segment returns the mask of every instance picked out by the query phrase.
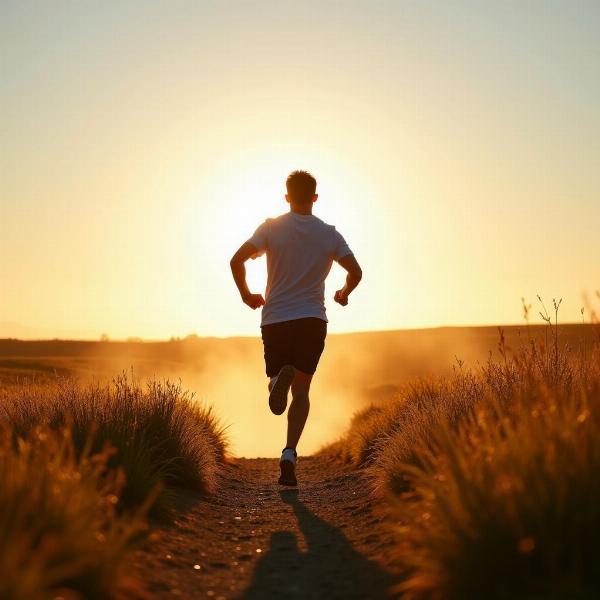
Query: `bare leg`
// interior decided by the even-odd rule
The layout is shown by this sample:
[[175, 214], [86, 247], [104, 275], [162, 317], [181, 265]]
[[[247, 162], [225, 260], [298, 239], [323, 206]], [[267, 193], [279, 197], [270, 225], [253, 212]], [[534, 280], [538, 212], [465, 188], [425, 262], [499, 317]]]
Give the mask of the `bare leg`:
[[310, 404], [309, 399], [309, 392], [312, 375], [296, 370], [296, 374], [291, 387], [293, 399], [288, 411], [288, 423], [286, 447], [295, 449], [297, 445], [301, 435], [309, 413]]

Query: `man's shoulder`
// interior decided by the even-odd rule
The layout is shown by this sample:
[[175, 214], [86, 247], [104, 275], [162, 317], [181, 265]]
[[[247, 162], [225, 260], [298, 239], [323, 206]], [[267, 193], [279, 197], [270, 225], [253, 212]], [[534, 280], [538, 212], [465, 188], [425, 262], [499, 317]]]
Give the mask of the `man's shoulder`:
[[282, 215], [279, 217], [268, 217], [262, 221], [259, 225], [260, 228], [270, 227], [278, 222]]
[[334, 233], [335, 234], [337, 232], [336, 225], [325, 222], [320, 219], [318, 219], [320, 226], [325, 230], [330, 233]]
[[313, 219], [311, 223], [317, 228], [323, 229], [324, 230], [331, 231], [336, 230], [335, 225], [327, 223], [315, 215], [312, 215]]
[[289, 215], [289, 213], [284, 213], [280, 215], [275, 217], [269, 217], [265, 219], [265, 223], [269, 225], [277, 225], [285, 223], [288, 219]]
[[[264, 225], [273, 229], [276, 230], [280, 228], [284, 229], [287, 227], [294, 227], [296, 222], [294, 218], [294, 214], [291, 212], [287, 212], [277, 216], [268, 218], [264, 221]], [[314, 229], [326, 233], [334, 233], [336, 229], [335, 225], [327, 223], [315, 215], [311, 215], [311, 218], [309, 222], [309, 226]]]

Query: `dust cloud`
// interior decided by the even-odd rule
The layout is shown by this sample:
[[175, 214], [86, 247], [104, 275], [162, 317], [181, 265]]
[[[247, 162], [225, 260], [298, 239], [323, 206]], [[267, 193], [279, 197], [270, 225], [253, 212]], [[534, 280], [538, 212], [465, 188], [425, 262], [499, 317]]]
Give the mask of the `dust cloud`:
[[[262, 342], [259, 338], [191, 338], [166, 342], [84, 342], [68, 341], [24, 342], [5, 340], [0, 343], [0, 357], [16, 356], [22, 367], [27, 366], [71, 372], [84, 379], [109, 379], [122, 371], [132, 371], [136, 379], [142, 381], [154, 378], [180, 381], [183, 388], [193, 392], [196, 400], [213, 407], [227, 429], [231, 453], [239, 457], [277, 457], [285, 444], [286, 416], [275, 416], [269, 411], [267, 397], [267, 380], [264, 370]], [[499, 336], [497, 327], [449, 328], [328, 335], [325, 350], [311, 388], [311, 413], [298, 449], [301, 454], [309, 454], [342, 436], [354, 412], [372, 402], [384, 403], [390, 400], [402, 385], [412, 380], [447, 374], [463, 360], [465, 368], [486, 361], [490, 353], [496, 354]], [[543, 329], [532, 326], [528, 331], [518, 327], [505, 327], [506, 344], [509, 351], [525, 343], [530, 336], [543, 337]], [[566, 325], [560, 328], [561, 341], [581, 339], [582, 326]]]
[[[490, 335], [469, 336], [466, 331], [444, 330], [385, 332], [357, 334], [330, 335], [311, 389], [311, 411], [299, 448], [301, 454], [310, 454], [342, 435], [355, 411], [372, 402], [385, 402], [394, 396], [399, 387], [410, 380], [449, 373], [457, 357], [472, 364], [484, 359], [497, 342], [497, 331], [493, 328]], [[230, 338], [188, 342], [180, 359], [172, 362], [160, 361], [155, 371], [145, 375], [181, 379], [183, 387], [193, 392], [199, 401], [212, 406], [226, 425], [232, 455], [250, 457], [277, 457], [285, 444], [286, 416], [274, 416], [269, 410], [267, 399], [267, 380], [264, 370], [262, 342], [257, 338]]]

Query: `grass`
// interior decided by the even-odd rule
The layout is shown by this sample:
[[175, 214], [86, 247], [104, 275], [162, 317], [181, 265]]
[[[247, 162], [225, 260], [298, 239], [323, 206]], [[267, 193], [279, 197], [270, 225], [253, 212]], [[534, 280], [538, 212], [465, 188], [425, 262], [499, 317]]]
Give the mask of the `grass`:
[[12, 433], [6, 424], [0, 427], [0, 543], [3, 550], [0, 554], [0, 598], [15, 600], [34, 600], [52, 597], [80, 597], [92, 599], [109, 598], [116, 582], [122, 580], [128, 554], [142, 525], [143, 507], [134, 515], [120, 516], [115, 509], [124, 482], [116, 471], [106, 471], [111, 452], [92, 454], [89, 448], [80, 453], [76, 452], [68, 429], [52, 430], [45, 427], [35, 427], [15, 444], [12, 440]]
[[200, 405], [179, 385], [168, 382], [150, 382], [145, 389], [121, 375], [109, 385], [81, 385], [74, 379], [59, 379], [53, 384], [10, 386], [0, 392], [0, 419], [9, 424], [14, 436], [23, 437], [41, 423], [55, 430], [69, 424], [75, 448], [81, 452], [92, 435], [92, 451], [101, 451], [108, 442], [115, 451], [109, 462], [109, 468], [122, 468], [126, 481], [120, 502], [125, 509], [141, 504], [157, 487], [161, 488], [151, 509], [153, 516], [167, 516], [174, 492], [178, 487], [203, 492], [211, 492], [215, 489], [217, 469], [224, 459], [226, 444], [223, 430], [211, 410]]
[[600, 388], [592, 388], [580, 393], [567, 393], [541, 387], [514, 398], [510, 407], [492, 403], [480, 407], [465, 419], [456, 433], [442, 426], [434, 436], [434, 451], [423, 451], [420, 467], [404, 466], [413, 491], [394, 503], [400, 546], [404, 548], [402, 559], [410, 574], [403, 588], [411, 597], [471, 598], [600, 598], [600, 579], [597, 568], [600, 557], [600, 479]]
[[368, 408], [355, 416], [347, 436], [332, 449], [345, 460], [364, 467], [373, 475], [375, 493], [386, 498], [397, 535], [396, 556], [406, 575], [396, 592], [399, 597], [411, 599], [584, 599], [600, 597], [600, 579], [597, 568], [600, 556], [600, 344], [570, 348], [561, 345], [556, 317], [553, 324], [544, 308], [549, 334], [538, 341], [524, 335], [523, 344], [513, 353], [507, 351], [500, 331], [499, 358], [471, 371], [459, 364], [452, 377], [407, 386], [392, 403]]
[[0, 387], [0, 545], [11, 550], [0, 554], [0, 598], [36, 600], [56, 595], [68, 598], [110, 598], [123, 583], [124, 565], [143, 528], [146, 515], [166, 519], [171, 516], [174, 497], [179, 487], [205, 493], [215, 491], [219, 467], [224, 461], [226, 443], [223, 430], [211, 410], [203, 407], [177, 384], [152, 382], [143, 388], [123, 375], [108, 385], [81, 385], [72, 379], [57, 379], [51, 383], [22, 383]]

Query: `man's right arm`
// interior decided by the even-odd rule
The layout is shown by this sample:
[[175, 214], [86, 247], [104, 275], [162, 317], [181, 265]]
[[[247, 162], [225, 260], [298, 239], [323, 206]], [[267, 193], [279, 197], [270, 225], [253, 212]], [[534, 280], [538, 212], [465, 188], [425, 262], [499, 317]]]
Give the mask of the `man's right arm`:
[[362, 270], [354, 255], [353, 254], [349, 254], [339, 259], [338, 262], [347, 272], [346, 282], [343, 288], [337, 291], [334, 296], [334, 300], [344, 307], [348, 304], [348, 297], [353, 290], [358, 286], [362, 278]]
[[246, 280], [246, 271], [244, 263], [257, 254], [258, 250], [251, 242], [245, 242], [238, 250], [231, 259], [230, 264], [233, 277], [243, 302], [254, 310], [265, 304], [265, 300], [261, 294], [254, 294], [250, 292]]

